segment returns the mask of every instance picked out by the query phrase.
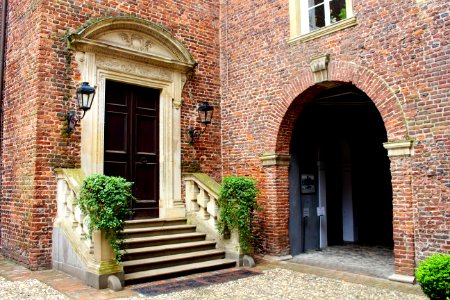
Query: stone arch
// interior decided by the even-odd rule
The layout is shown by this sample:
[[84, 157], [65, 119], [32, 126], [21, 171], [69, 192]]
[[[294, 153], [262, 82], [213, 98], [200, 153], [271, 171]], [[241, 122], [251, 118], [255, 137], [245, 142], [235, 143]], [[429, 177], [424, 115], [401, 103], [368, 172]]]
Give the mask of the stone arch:
[[336, 61], [328, 64], [328, 81], [317, 83], [314, 80], [314, 75], [310, 69], [303, 69], [301, 73], [289, 84], [282, 96], [281, 104], [284, 103], [284, 116], [279, 118], [280, 121], [275, 149], [276, 153], [288, 154], [290, 139], [292, 132], [293, 124], [305, 104], [321, 91], [340, 83], [350, 83], [354, 85], [359, 89], [367, 94], [369, 98], [373, 101], [379, 112], [385, 124], [388, 136], [388, 141], [405, 140], [409, 139], [409, 130], [408, 125], [402, 105], [399, 94], [395, 92], [381, 76], [366, 68], [350, 62]]
[[181, 198], [181, 115], [182, 90], [189, 74], [196, 67], [196, 62], [186, 47], [163, 26], [150, 21], [134, 17], [110, 17], [97, 20], [88, 24], [68, 37], [69, 48], [75, 52], [75, 60], [82, 80], [97, 86], [97, 90], [92, 108], [82, 121], [81, 134], [81, 166], [85, 174], [103, 173], [104, 155], [104, 126], [106, 81], [111, 80], [160, 90], [159, 107], [159, 163], [160, 217], [185, 217], [184, 203]]

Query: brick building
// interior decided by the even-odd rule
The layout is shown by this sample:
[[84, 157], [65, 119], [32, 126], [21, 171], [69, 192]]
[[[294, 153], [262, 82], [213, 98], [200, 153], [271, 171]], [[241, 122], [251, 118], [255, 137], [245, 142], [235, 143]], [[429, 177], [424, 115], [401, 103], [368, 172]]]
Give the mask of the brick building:
[[[255, 177], [262, 192], [258, 200], [264, 209], [257, 216], [257, 234], [261, 253], [279, 256], [298, 253], [317, 246], [324, 247], [349, 242], [394, 247], [396, 275], [412, 276], [416, 263], [434, 252], [450, 253], [449, 154], [450, 89], [449, 2], [445, 1], [339, 0], [328, 1], [284, 0], [158, 1], [4, 0], [4, 61], [2, 95], [1, 247], [2, 254], [26, 265], [33, 270], [51, 267], [54, 225], [58, 213], [57, 174], [58, 169], [81, 169], [85, 175], [95, 173], [121, 174], [129, 156], [150, 166], [141, 172], [154, 181], [143, 185], [155, 187], [148, 193], [157, 196], [150, 216], [164, 218], [181, 217], [186, 214], [182, 180], [183, 172], [203, 172], [220, 182], [223, 176], [234, 174]], [[75, 91], [81, 81], [97, 86], [94, 105], [79, 125], [68, 135], [64, 115], [75, 106]], [[198, 127], [197, 109], [205, 101], [215, 107], [213, 123], [191, 145], [188, 128]], [[121, 103], [124, 98], [153, 113], [140, 120], [141, 114]], [[156, 155], [146, 157], [128, 153], [129, 144]], [[125, 128], [124, 122], [142, 122], [145, 133], [139, 138], [139, 129]], [[130, 171], [133, 181], [139, 175]], [[124, 146], [123, 157], [117, 156]]]

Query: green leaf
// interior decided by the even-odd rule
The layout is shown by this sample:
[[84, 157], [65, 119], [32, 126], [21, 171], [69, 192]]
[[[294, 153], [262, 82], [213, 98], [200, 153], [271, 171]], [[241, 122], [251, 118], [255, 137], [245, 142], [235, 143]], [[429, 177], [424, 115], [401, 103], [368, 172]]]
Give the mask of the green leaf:
[[111, 246], [116, 256], [116, 260], [119, 261], [123, 258], [120, 253], [123, 243], [123, 236], [122, 234], [125, 224], [124, 220], [128, 219], [131, 214], [130, 203], [135, 200], [131, 190], [133, 183], [127, 182], [124, 178], [95, 174], [85, 178], [80, 193], [79, 203], [83, 213], [90, 216], [89, 235], [94, 230], [104, 230]]
[[222, 183], [218, 201], [219, 211], [218, 230], [223, 236], [229, 233], [229, 230], [233, 229], [237, 229], [239, 233], [239, 241], [241, 249], [246, 253], [252, 252], [254, 248], [255, 237], [252, 231], [253, 221], [253, 212], [260, 209], [257, 204], [256, 197], [259, 193], [259, 191], [256, 187], [256, 181], [252, 179], [245, 177], [230, 176], [224, 178]]

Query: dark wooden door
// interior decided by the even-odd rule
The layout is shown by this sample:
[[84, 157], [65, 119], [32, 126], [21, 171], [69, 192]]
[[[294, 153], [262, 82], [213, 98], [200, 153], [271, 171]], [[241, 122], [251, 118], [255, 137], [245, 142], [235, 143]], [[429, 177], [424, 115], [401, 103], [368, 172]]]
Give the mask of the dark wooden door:
[[106, 80], [105, 105], [104, 170], [105, 175], [120, 176], [134, 182], [133, 192], [137, 200], [132, 206], [134, 219], [147, 218], [157, 218], [159, 214], [159, 141], [159, 122], [158, 118], [159, 96], [159, 90]]

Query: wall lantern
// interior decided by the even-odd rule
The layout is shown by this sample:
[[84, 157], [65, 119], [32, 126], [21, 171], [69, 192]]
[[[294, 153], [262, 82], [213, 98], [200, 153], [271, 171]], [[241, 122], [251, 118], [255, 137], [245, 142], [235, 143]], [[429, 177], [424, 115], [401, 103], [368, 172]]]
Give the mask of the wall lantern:
[[200, 119], [200, 123], [204, 125], [204, 129], [200, 131], [199, 129], [190, 127], [188, 133], [189, 131], [190, 139], [189, 144], [192, 145], [197, 138], [203, 133], [204, 133], [206, 129], [208, 124], [211, 124], [213, 115], [214, 107], [208, 104], [208, 102], [203, 102], [203, 104], [199, 106], [198, 111], [197, 109]]
[[76, 97], [78, 109], [84, 111], [81, 117], [78, 116], [78, 112], [74, 111], [69, 111], [67, 114], [67, 133], [71, 134], [71, 132], [77, 125], [80, 120], [84, 118], [86, 111], [90, 110], [92, 105], [95, 94], [95, 88], [90, 86], [88, 82], [83, 82], [81, 86], [76, 90]]

